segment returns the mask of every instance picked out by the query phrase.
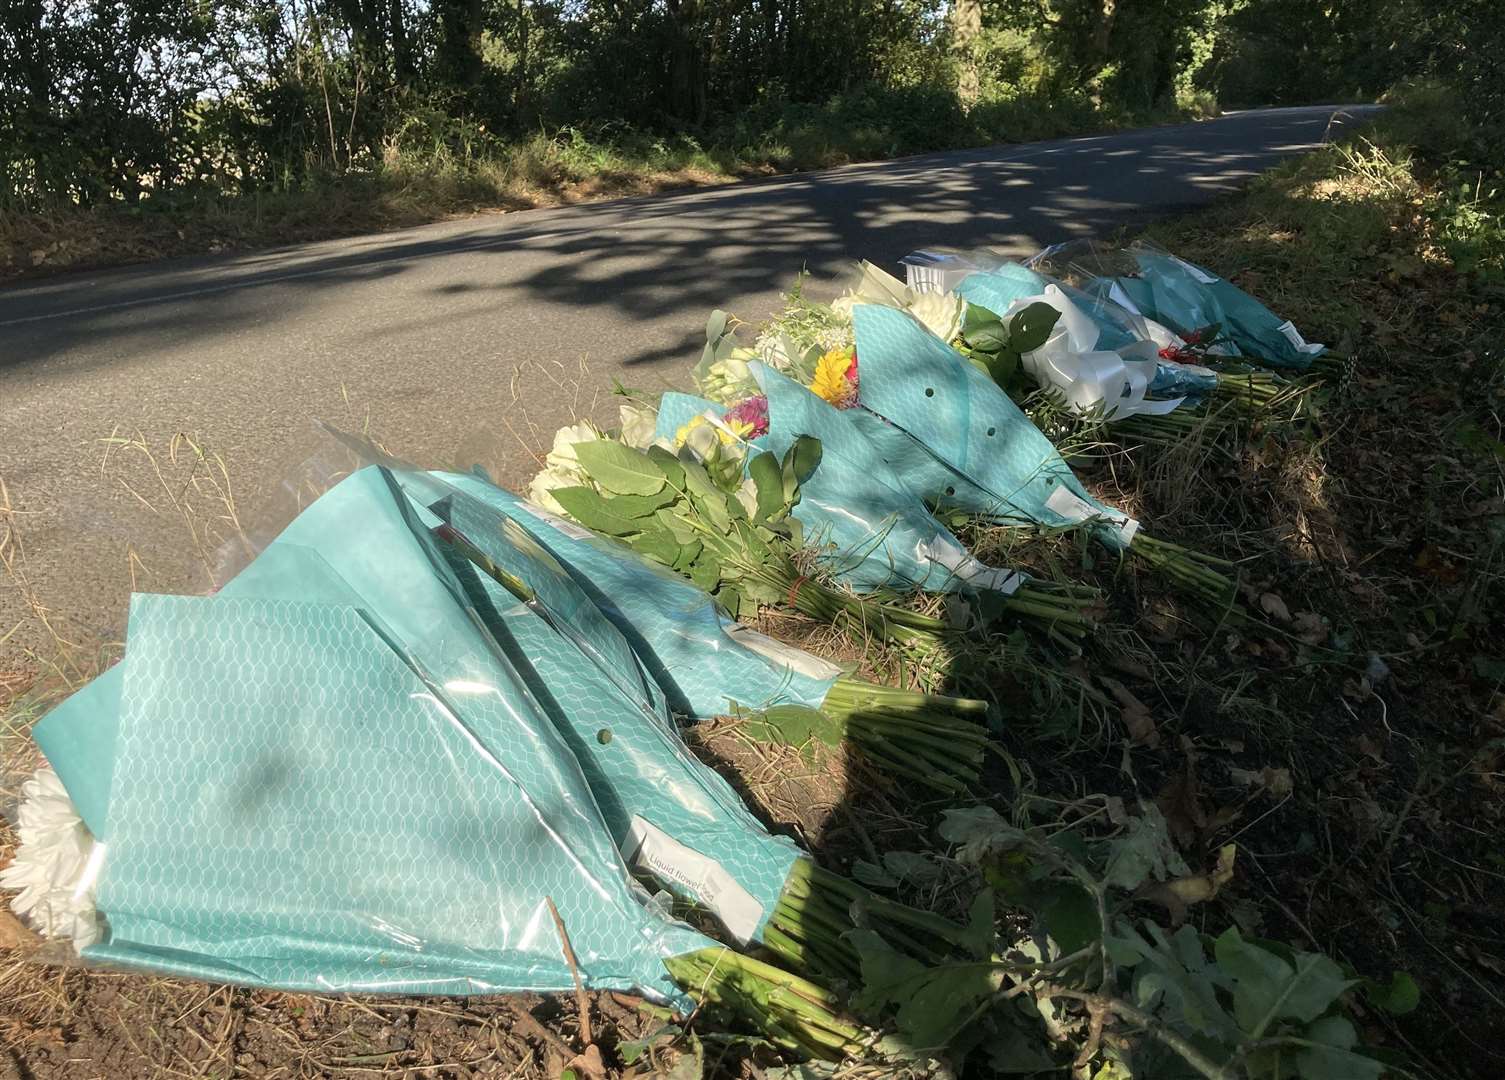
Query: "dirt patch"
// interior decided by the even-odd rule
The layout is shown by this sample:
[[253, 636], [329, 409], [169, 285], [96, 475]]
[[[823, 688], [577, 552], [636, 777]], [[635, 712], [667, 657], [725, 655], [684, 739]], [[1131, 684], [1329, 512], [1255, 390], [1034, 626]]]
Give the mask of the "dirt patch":
[[[24, 1080], [129, 1080], [160, 1076], [245, 1077], [419, 1076], [455, 1080], [485, 1077], [556, 1078], [578, 1052], [578, 1016], [572, 997], [522, 994], [500, 999], [329, 997], [211, 986], [169, 979], [39, 967], [30, 963], [4, 969], [4, 996], [0, 1005], [0, 1078], [7, 1067]], [[631, 996], [589, 994], [595, 1038], [608, 1065], [621, 1066], [617, 1045], [646, 1037], [662, 1023]], [[649, 1076], [674, 1059], [660, 1056], [622, 1074]]]

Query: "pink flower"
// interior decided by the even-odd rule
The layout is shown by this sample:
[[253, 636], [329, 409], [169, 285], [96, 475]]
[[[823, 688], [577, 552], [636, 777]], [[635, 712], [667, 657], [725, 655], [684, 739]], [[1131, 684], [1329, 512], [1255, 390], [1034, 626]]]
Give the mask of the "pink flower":
[[756, 438], [766, 434], [769, 429], [768, 401], [765, 395], [757, 395], [738, 404], [726, 413], [724, 419], [728, 422], [747, 426], [751, 429], [749, 437]]

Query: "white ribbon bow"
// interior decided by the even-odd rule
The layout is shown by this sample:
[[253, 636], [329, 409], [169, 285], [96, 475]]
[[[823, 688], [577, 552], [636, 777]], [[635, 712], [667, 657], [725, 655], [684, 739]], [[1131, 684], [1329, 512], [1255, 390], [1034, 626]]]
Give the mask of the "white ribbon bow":
[[1041, 347], [1020, 357], [1025, 368], [1040, 383], [1056, 387], [1075, 410], [1092, 411], [1101, 407], [1105, 419], [1120, 420], [1136, 415], [1166, 415], [1181, 405], [1185, 397], [1163, 400], [1147, 400], [1146, 395], [1158, 369], [1159, 346], [1155, 340], [1139, 341], [1119, 351], [1095, 349], [1101, 332], [1092, 318], [1055, 285], [1048, 285], [1042, 295], [1015, 300], [1004, 317], [1005, 322], [1028, 305], [1043, 301], [1061, 314], [1049, 339]]

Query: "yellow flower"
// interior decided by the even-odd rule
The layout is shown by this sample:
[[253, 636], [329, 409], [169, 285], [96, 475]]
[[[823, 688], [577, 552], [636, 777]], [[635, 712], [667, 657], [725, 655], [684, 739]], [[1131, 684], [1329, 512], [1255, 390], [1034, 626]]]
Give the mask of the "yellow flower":
[[851, 364], [852, 353], [850, 348], [835, 348], [823, 354], [818, 362], [810, 389], [815, 394], [833, 405], [840, 406], [846, 401], [852, 390], [846, 376]]
[[[718, 437], [723, 445], [730, 445], [741, 439], [745, 439], [753, 432], [754, 427], [751, 423], [728, 419], [714, 426]], [[684, 445], [695, 428], [711, 423], [707, 416], [700, 414], [693, 417], [676, 431], [675, 440], [676, 445]]]
[[752, 434], [754, 427], [752, 423], [727, 418], [724, 422], [728, 430], [717, 430], [724, 444], [730, 445], [735, 439], [745, 440]]
[[677, 429], [674, 439], [676, 446], [683, 446], [688, 441], [693, 430], [707, 422], [704, 415], [695, 415], [688, 422]]

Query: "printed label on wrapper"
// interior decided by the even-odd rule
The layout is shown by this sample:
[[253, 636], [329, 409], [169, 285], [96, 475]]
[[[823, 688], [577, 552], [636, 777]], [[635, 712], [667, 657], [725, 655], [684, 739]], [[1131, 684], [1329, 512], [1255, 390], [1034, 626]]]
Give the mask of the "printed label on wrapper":
[[713, 913], [740, 946], [752, 940], [762, 919], [763, 906], [726, 871], [719, 862], [684, 845], [640, 816], [634, 815], [623, 848], [624, 856], [632, 868], [648, 872], [669, 886], [671, 891], [686, 893]]
[[536, 518], [548, 524], [569, 538], [579, 540], [592, 540], [595, 534], [580, 526], [548, 511], [530, 501], [520, 500], [522, 507], [530, 514]]

